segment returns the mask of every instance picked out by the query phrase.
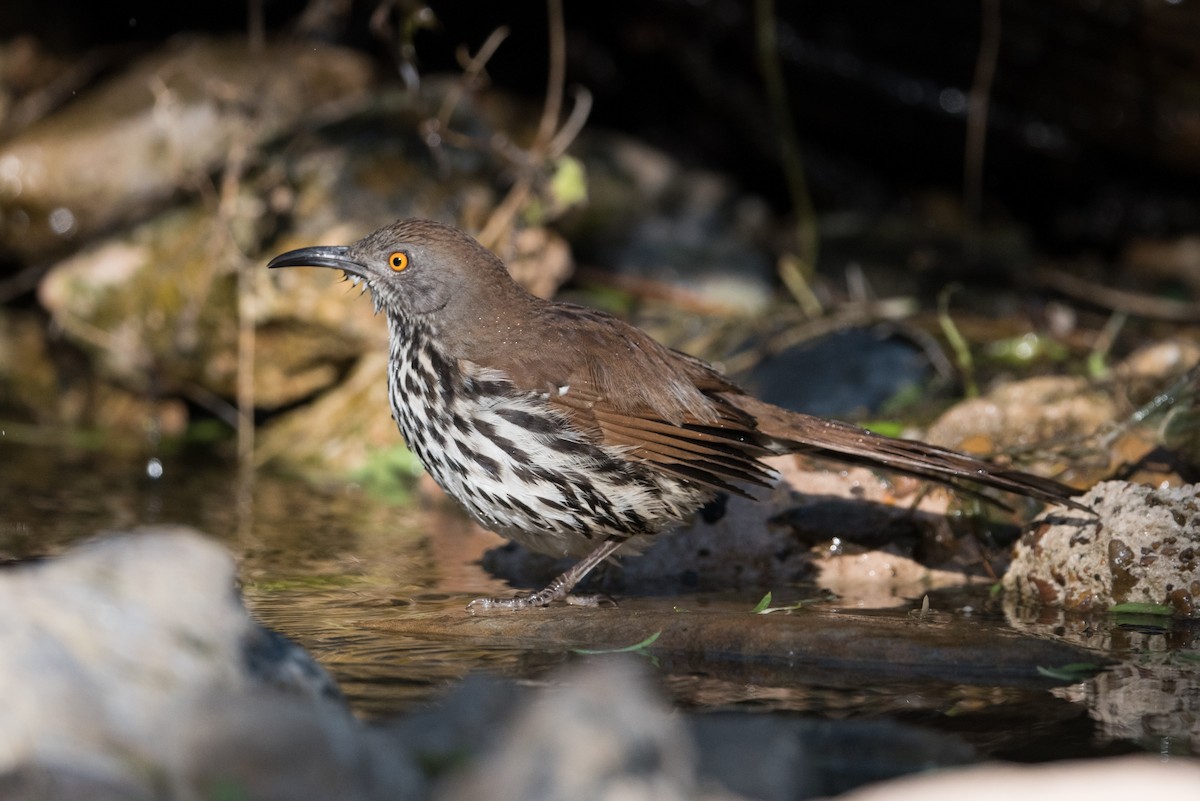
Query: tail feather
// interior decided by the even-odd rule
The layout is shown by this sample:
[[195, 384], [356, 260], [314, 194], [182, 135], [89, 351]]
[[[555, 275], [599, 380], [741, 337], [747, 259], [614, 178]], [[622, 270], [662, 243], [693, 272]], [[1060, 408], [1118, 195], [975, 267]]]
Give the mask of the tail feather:
[[948, 484], [962, 480], [1089, 512], [1088, 507], [1070, 499], [1080, 491], [1057, 481], [997, 465], [947, 449], [913, 440], [891, 438], [848, 424], [786, 410], [744, 394], [723, 393], [722, 398], [757, 419], [759, 433], [768, 438], [768, 446], [782, 453], [811, 453], [847, 463], [886, 467], [903, 473]]

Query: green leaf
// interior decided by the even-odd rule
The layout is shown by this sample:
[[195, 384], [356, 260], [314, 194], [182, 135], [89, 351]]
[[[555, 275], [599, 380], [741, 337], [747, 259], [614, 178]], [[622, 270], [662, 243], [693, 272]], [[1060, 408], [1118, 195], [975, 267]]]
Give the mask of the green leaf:
[[759, 614], [765, 611], [769, 607], [772, 600], [772, 594], [769, 590], [751, 611], [754, 614]]
[[991, 359], [1007, 366], [1019, 366], [1040, 361], [1060, 362], [1065, 360], [1069, 354], [1066, 348], [1056, 341], [1045, 336], [1030, 332], [1018, 337], [998, 340], [988, 344], [985, 351]]
[[777, 607], [765, 606], [764, 603], [770, 603], [770, 592], [755, 608], [755, 613], [764, 615], [779, 612], [783, 612], [790, 613], [804, 608], [805, 607], [825, 601], [829, 599], [828, 595], [814, 598], [802, 599], [796, 602], [786, 606]]
[[654, 643], [660, 636], [662, 632], [659, 630], [637, 643], [629, 646], [606, 649], [572, 649], [574, 653], [590, 655], [638, 652], [642, 651]]
[[582, 162], [574, 157], [564, 155], [556, 161], [553, 175], [550, 182], [551, 195], [559, 208], [564, 210], [587, 201], [588, 188], [586, 171]]
[[1130, 615], [1173, 616], [1175, 611], [1171, 606], [1160, 604], [1137, 602], [1127, 602], [1114, 605], [1107, 611], [1113, 615]]
[[900, 421], [876, 420], [874, 421], [867, 421], [862, 424], [862, 427], [879, 434], [895, 438], [903, 435], [906, 426]]
[[1094, 663], [1079, 662], [1081, 663], [1070, 663], [1057, 667], [1048, 668], [1040, 666], [1036, 667], [1038, 674], [1050, 678], [1074, 682], [1082, 681], [1095, 675], [1102, 670], [1101, 666]]
[[524, 220], [531, 225], [542, 225], [559, 217], [568, 210], [587, 201], [588, 189], [586, 169], [581, 161], [573, 157], [564, 155], [553, 163], [553, 171], [541, 195], [531, 198], [522, 212]]

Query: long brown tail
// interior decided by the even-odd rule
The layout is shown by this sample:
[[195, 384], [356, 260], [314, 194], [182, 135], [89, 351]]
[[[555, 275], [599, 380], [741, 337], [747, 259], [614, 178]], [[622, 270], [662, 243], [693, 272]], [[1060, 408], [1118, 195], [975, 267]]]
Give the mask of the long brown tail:
[[881, 466], [918, 477], [950, 484], [963, 480], [1090, 512], [1087, 507], [1070, 499], [1080, 491], [1054, 480], [1002, 467], [954, 451], [917, 441], [883, 436], [849, 424], [789, 411], [744, 394], [723, 392], [721, 396], [738, 408], [756, 418], [759, 431], [771, 440], [772, 449], [785, 453], [811, 453], [843, 462], [871, 466]]

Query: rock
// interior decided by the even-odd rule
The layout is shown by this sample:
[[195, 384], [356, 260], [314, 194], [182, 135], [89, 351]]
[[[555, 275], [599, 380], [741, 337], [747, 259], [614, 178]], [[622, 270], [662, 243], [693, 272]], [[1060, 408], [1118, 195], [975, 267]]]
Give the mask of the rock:
[[[209, 397], [230, 401], [236, 397], [239, 372], [239, 318], [254, 321], [253, 378], [256, 408], [272, 410], [333, 392], [341, 408], [358, 401], [358, 389], [340, 384], [371, 356], [387, 352], [386, 321], [352, 293], [335, 270], [266, 271], [263, 266], [270, 256], [296, 246], [352, 242], [378, 225], [400, 216], [428, 216], [459, 223], [495, 203], [491, 162], [482, 154], [470, 153], [450, 176], [440, 176], [417, 131], [421, 118], [439, 103], [446, 84], [431, 80], [425, 94], [410, 97], [397, 91], [379, 97], [342, 126], [329, 126], [297, 139], [285, 158], [269, 153], [243, 176], [237, 190], [222, 198], [221, 214], [213, 214], [212, 203], [196, 202], [169, 209], [124, 231], [98, 240], [52, 266], [38, 287], [38, 298], [65, 337], [91, 355], [101, 378], [124, 389], [164, 396]], [[537, 293], [550, 294], [572, 269], [566, 241], [541, 227], [508, 230], [497, 247]], [[354, 411], [387, 421], [382, 382], [368, 404]], [[327, 468], [362, 467], [352, 456], [322, 465]], [[338, 452], [362, 453], [372, 440], [365, 438]]]
[[[1136, 350], [1113, 368], [1113, 373], [1124, 394], [1136, 405], [1164, 403], [1157, 412], [1148, 416], [1145, 425], [1126, 432], [1113, 446], [1115, 463], [1140, 466], [1139, 472], [1124, 477], [1156, 485], [1164, 480], [1174, 485], [1182, 482], [1180, 474], [1186, 471], [1185, 465], [1200, 465], [1200, 406], [1195, 399], [1200, 380], [1200, 343], [1184, 335], [1149, 344]], [[1145, 458], [1159, 448], [1164, 448], [1177, 458], [1170, 460]], [[1176, 468], [1164, 475], [1163, 466]]]
[[[989, 455], [1011, 449], [1018, 450], [1092, 434], [1116, 420], [1118, 413], [1115, 403], [1108, 394], [1091, 386], [1085, 378], [1066, 376], [1040, 376], [1001, 385], [982, 397], [966, 400], [948, 410], [930, 426], [924, 439], [932, 444], [980, 455]], [[1056, 464], [1022, 464], [1022, 469], [1052, 475], [1058, 473]]]
[[1154, 342], [1138, 348], [1113, 367], [1113, 372], [1123, 387], [1127, 387], [1137, 403], [1145, 403], [1157, 391], [1161, 391], [1166, 383], [1200, 363], [1200, 343], [1191, 338], [1177, 337]]
[[991, 764], [957, 770], [937, 771], [870, 786], [838, 797], [840, 801], [958, 801], [964, 797], [975, 801], [1009, 801], [1014, 798], [1041, 799], [1083, 799], [1089, 801], [1123, 801], [1144, 795], [1149, 787], [1165, 798], [1193, 798], [1200, 784], [1200, 766], [1193, 761], [1145, 755], [1033, 765], [1013, 765]]
[[138, 62], [54, 114], [32, 125], [0, 147], [0, 250], [36, 258], [152, 211], [187, 183], [203, 178], [227, 161], [232, 150], [256, 148], [302, 121], [319, 119], [333, 107], [347, 105], [371, 86], [370, 64], [362, 54], [324, 44], [277, 42], [253, 50], [243, 40], [181, 39]]
[[555, 799], [591, 798], [615, 801], [662, 801], [725, 797], [702, 794], [697, 784], [695, 755], [682, 722], [652, 693], [642, 672], [623, 660], [593, 661], [562, 677], [562, 687], [535, 696], [510, 725], [494, 734], [491, 751], [469, 768], [466, 774], [447, 783], [435, 797], [447, 801], [551, 801]]
[[1056, 606], [1079, 612], [1104, 611], [1117, 604], [1134, 603], [1169, 606], [1180, 616], [1200, 617], [1200, 485], [1160, 489], [1118, 481], [1100, 483], [1077, 500], [1096, 511], [1096, 517], [1073, 510], [1050, 509], [1033, 522], [1016, 546], [1015, 557], [1003, 580], [1004, 589], [1026, 603]]
[[1189, 744], [1193, 755], [1200, 747], [1200, 694], [1197, 690], [1197, 677], [1195, 667], [1178, 657], [1196, 652], [1186, 649], [1186, 643], [1179, 643], [1179, 649], [1162, 650], [1157, 643], [1143, 649], [1130, 648], [1129, 660], [1109, 668], [1089, 681], [1069, 688], [1072, 692], [1060, 691], [1072, 700], [1085, 705], [1102, 739], [1116, 743], [1138, 743], [1151, 748], [1176, 742]]
[[[221, 235], [220, 222], [198, 205], [175, 210], [84, 250], [54, 266], [39, 286], [39, 299], [64, 334], [93, 355], [99, 374], [129, 389], [158, 394], [189, 394], [186, 388], [198, 386], [218, 397], [235, 398], [238, 372], [238, 290], [235, 271], [245, 260], [233, 242]], [[372, 330], [378, 336], [383, 326], [368, 315], [339, 327], [322, 323], [321, 316], [309, 327], [283, 324], [263, 325], [255, 341], [254, 378], [258, 403], [270, 409], [316, 392], [335, 382], [345, 365], [364, 348]], [[244, 266], [253, 284], [265, 287], [271, 281], [265, 270]], [[331, 289], [337, 276], [330, 274], [304, 278]]]
[[208, 798], [233, 788], [253, 799], [320, 797], [362, 799], [419, 797], [422, 780], [402, 752], [385, 754], [349, 713], [331, 679], [303, 651], [254, 623], [236, 598], [234, 560], [223, 548], [187, 529], [160, 528], [93, 541], [46, 562], [14, 567], [0, 573], [0, 601], [6, 613], [0, 632], [0, 675], [10, 688], [0, 726], [0, 787], [45, 788], [61, 793], [80, 791], [76, 797]]
[[863, 412], [873, 415], [879, 414], [884, 405], [901, 393], [922, 385], [928, 379], [929, 363], [924, 354], [909, 342], [878, 329], [848, 328], [768, 356], [739, 378], [739, 385], [761, 399], [786, 408], [811, 414], [848, 419]]
[[667, 709], [647, 681], [649, 672], [637, 662], [605, 655], [552, 674], [547, 685], [536, 690], [493, 679], [470, 678], [434, 706], [389, 725], [389, 734], [422, 747], [423, 762], [446, 766], [446, 777], [433, 796], [439, 799], [547, 799], [590, 798], [635, 801], [642, 798], [759, 799], [766, 801], [812, 797], [915, 771], [916, 766], [945, 768], [976, 761], [975, 751], [958, 737], [889, 721], [826, 721], [748, 713], [678, 714]]

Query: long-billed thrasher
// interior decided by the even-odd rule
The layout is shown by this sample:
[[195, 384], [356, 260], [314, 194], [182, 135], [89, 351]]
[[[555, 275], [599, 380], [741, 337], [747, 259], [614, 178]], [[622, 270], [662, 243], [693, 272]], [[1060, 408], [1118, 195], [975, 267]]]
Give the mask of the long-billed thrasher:
[[371, 292], [376, 310], [386, 313], [390, 334], [388, 390], [392, 414], [409, 446], [440, 485], [486, 527], [539, 552], [583, 558], [540, 592], [509, 599], [478, 599], [474, 607], [539, 607], [565, 597], [588, 572], [623, 547], [634, 552], [650, 537], [685, 520], [720, 491], [745, 495], [753, 485], [768, 485], [774, 473], [759, 460], [773, 454], [806, 452], [950, 483], [960, 479], [1082, 509], [1067, 498], [1076, 491], [1056, 481], [1008, 469], [921, 442], [889, 438], [847, 424], [784, 410], [749, 396], [704, 361], [667, 348], [642, 331], [600, 311], [534, 297], [511, 279], [502, 261], [468, 235], [449, 225], [412, 218], [385, 227], [348, 246], [319, 246], [290, 251], [274, 258], [267, 267], [313, 266], [335, 268]]

